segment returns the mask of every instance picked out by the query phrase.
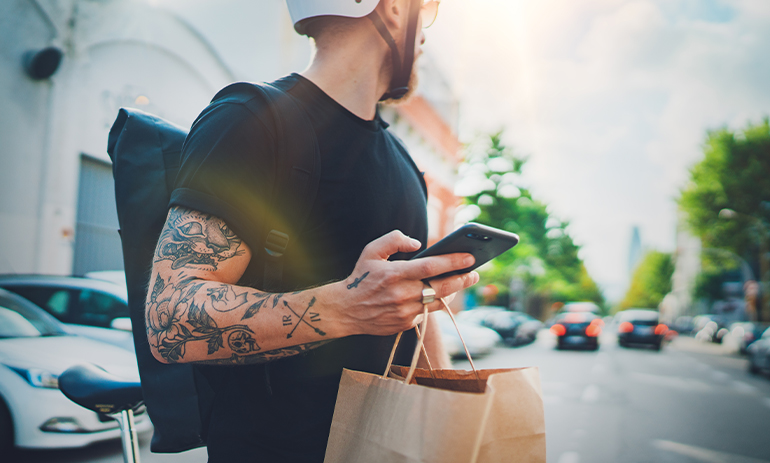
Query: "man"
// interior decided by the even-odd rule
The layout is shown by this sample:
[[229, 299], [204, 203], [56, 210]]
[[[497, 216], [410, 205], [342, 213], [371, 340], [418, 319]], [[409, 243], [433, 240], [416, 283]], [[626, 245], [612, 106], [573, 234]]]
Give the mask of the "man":
[[[202, 409], [210, 461], [276, 461], [323, 462], [342, 367], [382, 374], [397, 332], [410, 330], [419, 322], [425, 301], [432, 312], [441, 308], [422, 281], [470, 265], [474, 258], [466, 253], [404, 261], [423, 247], [427, 237], [426, 186], [412, 159], [377, 114], [377, 101], [386, 98], [398, 99], [406, 95], [413, 64], [423, 42], [420, 15], [438, 4], [423, 5], [421, 0], [287, 0], [297, 29], [313, 38], [317, 48], [309, 67], [301, 74], [293, 74], [274, 83], [298, 101], [315, 130], [321, 157], [320, 182], [308, 221], [288, 252], [281, 293], [259, 291], [262, 274], [260, 219], [267, 214], [281, 215], [269, 202], [277, 167], [275, 141], [271, 139], [267, 112], [252, 113], [242, 104], [212, 102], [197, 119], [184, 144], [183, 159], [166, 224], [157, 245], [146, 304], [147, 334], [154, 356], [161, 362], [192, 362], [213, 390], [211, 403]], [[473, 273], [430, 280], [436, 297], [447, 297], [478, 282], [478, 274]], [[429, 323], [425, 343], [435, 367], [449, 367], [436, 323]]]

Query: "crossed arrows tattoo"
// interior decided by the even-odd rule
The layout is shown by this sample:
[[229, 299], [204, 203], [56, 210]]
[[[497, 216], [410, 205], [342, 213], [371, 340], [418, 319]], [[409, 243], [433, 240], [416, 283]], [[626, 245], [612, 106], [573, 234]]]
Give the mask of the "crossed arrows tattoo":
[[[313, 297], [310, 302], [308, 306], [305, 310], [301, 316], [291, 308], [291, 306], [284, 300], [283, 302], [284, 306], [292, 312], [295, 316], [299, 317], [299, 321], [297, 323], [291, 331], [287, 336], [287, 339], [292, 337], [294, 332], [300, 324], [300, 322], [304, 323], [311, 328], [318, 334], [322, 336], [326, 336], [325, 332], [317, 328], [310, 323], [304, 319], [310, 308], [314, 305], [316, 301], [316, 297]], [[317, 314], [311, 314], [311, 321], [319, 321], [320, 319]]]

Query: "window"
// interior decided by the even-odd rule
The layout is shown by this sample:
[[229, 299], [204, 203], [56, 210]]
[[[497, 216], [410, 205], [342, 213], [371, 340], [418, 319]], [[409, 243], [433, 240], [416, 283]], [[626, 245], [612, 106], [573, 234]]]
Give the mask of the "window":
[[114, 318], [123, 317], [129, 317], [129, 313], [127, 305], [122, 301], [114, 296], [106, 293], [90, 290], [82, 290], [78, 298], [78, 315], [76, 320], [71, 323], [103, 327], [110, 327], [110, 323]]
[[72, 299], [72, 293], [70, 290], [54, 287], [30, 286], [9, 286], [4, 288], [22, 296], [40, 307], [52, 315], [60, 321], [66, 323], [72, 323], [73, 316], [70, 303]]

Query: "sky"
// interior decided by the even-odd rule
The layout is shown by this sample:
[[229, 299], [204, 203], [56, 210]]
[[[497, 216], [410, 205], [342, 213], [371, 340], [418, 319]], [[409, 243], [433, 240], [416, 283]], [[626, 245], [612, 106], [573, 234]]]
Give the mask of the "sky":
[[589, 272], [611, 301], [621, 299], [628, 284], [628, 257], [633, 225], [639, 227], [644, 248], [674, 252], [677, 218], [676, 198], [688, 180], [688, 169], [702, 157], [701, 147], [708, 130], [724, 127], [739, 129], [770, 114], [770, 0], [442, 0], [437, 22], [426, 33], [425, 50], [447, 76], [460, 102], [460, 139], [467, 142], [478, 134], [505, 129], [505, 140], [518, 154], [528, 157], [524, 174], [535, 196], [549, 204], [551, 213], [571, 223], [569, 230], [578, 245]]

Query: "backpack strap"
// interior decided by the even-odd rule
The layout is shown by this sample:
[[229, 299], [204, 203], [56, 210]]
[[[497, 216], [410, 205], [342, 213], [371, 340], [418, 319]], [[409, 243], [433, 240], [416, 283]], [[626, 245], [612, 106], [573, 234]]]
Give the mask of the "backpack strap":
[[260, 252], [264, 265], [263, 285], [262, 290], [275, 291], [282, 287], [284, 257], [292, 239], [303, 229], [308, 219], [317, 194], [320, 175], [320, 152], [315, 132], [305, 111], [299, 104], [295, 98], [274, 84], [235, 83], [223, 89], [214, 99], [220, 99], [228, 93], [255, 95], [243, 102], [249, 110], [256, 114], [264, 113], [266, 106], [271, 114], [275, 129], [274, 136], [277, 154], [276, 177], [271, 194], [270, 201], [274, 209], [281, 212], [264, 218], [264, 246]]
[[280, 160], [279, 165], [283, 165], [283, 175], [279, 177], [274, 187], [271, 200], [275, 204], [289, 205], [285, 210], [288, 229], [284, 230], [276, 223], [269, 226], [264, 246], [265, 258], [264, 283], [266, 290], [277, 289], [282, 282], [284, 256], [290, 240], [290, 233], [299, 234], [306, 224], [316, 197], [320, 178], [320, 151], [315, 132], [305, 111], [291, 95], [271, 83], [260, 86], [270, 100], [270, 106], [276, 116], [277, 141], [280, 145]]

